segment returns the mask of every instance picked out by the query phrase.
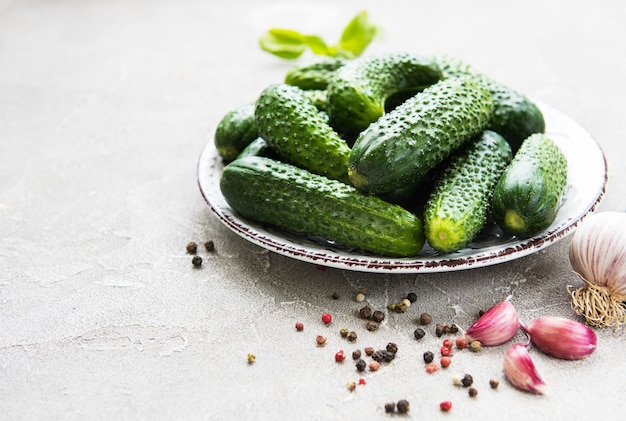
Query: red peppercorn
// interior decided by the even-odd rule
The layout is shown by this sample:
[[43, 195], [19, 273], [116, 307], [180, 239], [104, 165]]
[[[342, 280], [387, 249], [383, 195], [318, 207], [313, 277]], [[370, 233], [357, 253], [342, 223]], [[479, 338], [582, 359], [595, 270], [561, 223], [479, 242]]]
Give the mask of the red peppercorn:
[[453, 343], [451, 339], [445, 339], [442, 345], [447, 348], [450, 349], [452, 349], [453, 345]]
[[327, 324], [331, 323], [332, 319], [332, 316], [328, 313], [324, 313], [321, 318], [323, 323]]
[[441, 367], [446, 368], [450, 366], [452, 360], [451, 358], [447, 356], [443, 356], [440, 360], [440, 363]]
[[335, 361], [338, 362], [342, 362], [344, 361], [346, 357], [344, 352], [343, 350], [339, 350], [335, 355]]
[[297, 331], [302, 331], [304, 327], [302, 322], [296, 322], [295, 327]]
[[467, 341], [465, 338], [461, 337], [460, 337], [456, 339], [456, 345], [457, 349], [463, 349], [467, 348]]
[[440, 403], [440, 409], [443, 411], [449, 411], [452, 407], [452, 402], [450, 401], [444, 401]]
[[432, 363], [430, 363], [426, 365], [426, 372], [431, 374], [436, 372], [440, 369], [439, 368], [436, 364]]
[[452, 355], [452, 353], [451, 348], [445, 347], [447, 346], [443, 346], [440, 348], [440, 352], [442, 356], [447, 356]]
[[360, 378], [359, 380], [359, 384], [362, 385], [366, 385], [367, 382], [366, 381], [364, 378]]

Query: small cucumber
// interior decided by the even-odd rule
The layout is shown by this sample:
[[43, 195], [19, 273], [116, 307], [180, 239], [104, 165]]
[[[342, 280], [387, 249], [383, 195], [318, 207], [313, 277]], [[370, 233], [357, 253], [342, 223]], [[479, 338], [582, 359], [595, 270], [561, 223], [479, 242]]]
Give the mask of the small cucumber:
[[502, 175], [495, 188], [492, 203], [492, 213], [496, 222], [504, 232], [522, 237], [528, 237], [536, 234], [549, 227], [551, 223], [555, 220], [564, 195], [567, 181], [567, 159], [560, 148], [545, 134], [538, 133], [530, 136], [524, 141], [509, 166]]
[[349, 183], [347, 172], [347, 162], [350, 152], [348, 144], [332, 129], [327, 120], [306, 95], [304, 90], [284, 83], [271, 85], [264, 89], [257, 100], [255, 109], [256, 123], [260, 136], [265, 139], [272, 149], [286, 161], [312, 172]]
[[221, 119], [216, 128], [214, 136], [214, 143], [219, 155], [224, 161], [228, 162], [236, 158], [239, 153], [251, 142], [258, 137], [258, 133], [255, 121], [255, 107], [254, 103], [249, 103], [238, 107], [230, 111]]
[[336, 70], [346, 64], [347, 60], [342, 58], [329, 57], [312, 63], [293, 67], [288, 70], [284, 82], [287, 84], [299, 87], [306, 90], [325, 90], [329, 82], [330, 78], [334, 75]]
[[375, 196], [364, 194], [349, 185], [310, 172], [293, 165], [258, 156], [248, 156], [231, 162], [224, 168], [220, 181], [220, 189], [226, 200], [233, 209], [245, 218], [288, 231], [322, 238], [346, 247], [358, 249], [381, 255], [403, 257], [415, 255], [421, 250], [425, 241], [421, 219], [398, 205], [390, 204]]
[[506, 140], [496, 132], [485, 130], [481, 135], [467, 143], [449, 159], [441, 176], [437, 181], [434, 189], [427, 202], [424, 213], [424, 223], [425, 235], [430, 245], [434, 250], [445, 253], [454, 252], [464, 248], [485, 226], [489, 212], [493, 190], [502, 173], [511, 161], [512, 155], [510, 146]]
[[493, 104], [491, 96], [485, 88], [470, 77], [458, 77], [445, 79], [427, 88], [380, 118], [360, 134], [352, 148], [348, 163], [348, 171], [352, 184], [361, 190], [376, 193], [387, 193], [416, 183], [462, 144], [479, 134], [484, 130], [492, 114]]
[[500, 134], [510, 143], [514, 155], [524, 140], [533, 133], [545, 133], [545, 122], [543, 114], [537, 105], [521, 93], [486, 76], [468, 64], [455, 57], [447, 55], [440, 55], [434, 57], [442, 71], [444, 77], [467, 75], [475, 77], [486, 85], [493, 98], [494, 106], [494, 111], [487, 128]]
[[254, 140], [246, 147], [242, 151], [237, 157], [236, 159], [242, 158], [246, 156], [262, 156], [277, 159], [276, 153], [272, 150], [264, 139], [260, 137]]
[[401, 53], [392, 53], [358, 58], [353, 60], [336, 70], [334, 76], [328, 84], [328, 111], [331, 121], [331, 125], [340, 133], [348, 138], [357, 134], [385, 113], [385, 101], [391, 96], [400, 92], [409, 90], [414, 92], [436, 83], [441, 77], [441, 73], [437, 64], [432, 59], [416, 55]]

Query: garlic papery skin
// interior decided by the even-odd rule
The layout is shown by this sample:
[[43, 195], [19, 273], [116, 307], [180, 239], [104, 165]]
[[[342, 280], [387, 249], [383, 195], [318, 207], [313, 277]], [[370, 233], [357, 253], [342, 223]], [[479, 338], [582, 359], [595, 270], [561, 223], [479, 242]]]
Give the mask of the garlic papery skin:
[[592, 329], [582, 323], [561, 317], [555, 316], [544, 316], [533, 320], [528, 324], [522, 327], [529, 337], [531, 342], [542, 351], [547, 354], [561, 359], [574, 360], [585, 358], [596, 350], [598, 341], [596, 334]]
[[626, 213], [611, 211], [592, 214], [581, 223], [572, 236], [569, 251], [569, 259], [574, 272], [585, 282], [584, 286], [574, 290], [570, 284], [567, 288], [571, 296], [571, 306], [574, 311], [585, 319], [586, 324], [599, 327], [610, 326], [618, 327], [626, 322], [626, 306], [624, 302], [626, 298]]
[[507, 299], [496, 304], [489, 309], [472, 324], [465, 332], [465, 336], [468, 342], [479, 341], [482, 346], [496, 346], [507, 342], [513, 338], [517, 332], [519, 327], [519, 321], [518, 314], [515, 308]]
[[535, 366], [528, 352], [526, 344], [517, 343], [511, 346], [505, 355], [503, 365], [503, 372], [507, 380], [515, 387], [521, 390], [537, 394], [544, 394], [545, 390], [545, 383], [539, 375]]

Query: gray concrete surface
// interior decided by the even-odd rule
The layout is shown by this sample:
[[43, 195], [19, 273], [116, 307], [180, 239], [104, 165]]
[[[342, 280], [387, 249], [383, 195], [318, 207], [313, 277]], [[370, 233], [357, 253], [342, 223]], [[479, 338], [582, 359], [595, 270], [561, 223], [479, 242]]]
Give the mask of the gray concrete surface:
[[[271, 253], [232, 234], [210, 212], [196, 186], [196, 160], [225, 111], [252, 99], [267, 85], [280, 80], [290, 65], [262, 52], [256, 43], [260, 33], [272, 26], [290, 27], [336, 39], [343, 24], [363, 8], [385, 31], [368, 51], [448, 52], [459, 55], [492, 76], [572, 116], [595, 136], [607, 156], [609, 171], [607, 192], [599, 210], [626, 210], [624, 163], [626, 75], [626, 7], [623, 2], [541, 1], [404, 1], [158, 1], [2, 0], [0, 12], [0, 418], [8, 420], [45, 420], [403, 419], [599, 419], [625, 413], [626, 374], [623, 331], [597, 330], [600, 342], [597, 352], [584, 361], [556, 361], [531, 348], [531, 355], [548, 386], [545, 397], [515, 391], [502, 377], [501, 366], [506, 346], [487, 349], [478, 354], [457, 352], [449, 369], [426, 375], [420, 354], [440, 347], [432, 328], [421, 342], [412, 339], [418, 314], [429, 311], [435, 322], [453, 322], [467, 328], [481, 309], [510, 296], [524, 321], [545, 314], [574, 318], [564, 286], [577, 283], [567, 259], [568, 239], [530, 256], [501, 265], [459, 272], [426, 274], [373, 274], [321, 268]], [[362, 305], [352, 299], [359, 288], [367, 288], [367, 303], [380, 309], [414, 291], [420, 298], [405, 314], [390, 314], [377, 332], [369, 332], [355, 313]], [[398, 358], [375, 373], [357, 373], [349, 356], [355, 348], [382, 348], [390, 341], [399, 344]], [[213, 240], [216, 248], [196, 271], [184, 249], [187, 242]], [[473, 399], [451, 383], [454, 376], [470, 373], [480, 394]], [[411, 402], [411, 412], [404, 417], [384, 414], [383, 403], [402, 399]], [[343, 326], [359, 333], [357, 343], [349, 343], [338, 334]], [[368, 382], [350, 393], [345, 384], [362, 377]], [[438, 404], [445, 399], [454, 402], [451, 413], [440, 413]], [[349, 355], [344, 364], [335, 364], [333, 356], [341, 348]], [[320, 315], [328, 310], [335, 317], [330, 327], [321, 324]], [[316, 334], [328, 336], [326, 347], [316, 347]], [[490, 378], [501, 379], [497, 391], [487, 387]], [[294, 322], [303, 321], [304, 332], [295, 332]], [[248, 352], [257, 355], [254, 365], [246, 362]]]

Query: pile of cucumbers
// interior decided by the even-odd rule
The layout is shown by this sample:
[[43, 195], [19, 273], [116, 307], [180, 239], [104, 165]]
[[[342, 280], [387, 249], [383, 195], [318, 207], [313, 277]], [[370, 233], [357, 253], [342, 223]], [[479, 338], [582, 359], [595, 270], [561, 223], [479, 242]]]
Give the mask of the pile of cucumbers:
[[245, 104], [227, 113], [216, 127], [214, 143], [225, 164], [220, 181], [220, 189], [229, 206], [245, 218], [290, 232], [323, 239], [348, 249], [391, 257], [415, 257], [427, 243], [438, 253], [454, 253], [466, 247], [492, 218], [503, 232], [522, 238], [538, 234], [553, 223], [564, 197], [567, 180], [567, 160], [561, 149], [546, 135], [543, 112], [524, 95], [495, 81], [455, 57], [443, 55], [430, 57], [406, 53], [392, 53], [360, 57], [352, 60], [329, 58], [289, 69], [283, 81], [266, 87], [253, 104]]

